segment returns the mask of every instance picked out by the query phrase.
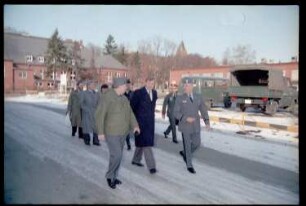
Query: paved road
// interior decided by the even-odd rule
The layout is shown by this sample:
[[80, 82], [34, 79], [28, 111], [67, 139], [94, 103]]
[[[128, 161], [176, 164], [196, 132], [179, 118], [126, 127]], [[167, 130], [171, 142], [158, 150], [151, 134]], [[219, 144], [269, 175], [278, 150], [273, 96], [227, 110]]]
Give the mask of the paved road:
[[125, 150], [120, 175], [123, 185], [114, 190], [109, 189], [105, 181], [104, 175], [108, 165], [108, 151], [104, 141], [101, 147], [85, 146], [81, 140], [70, 137], [70, 128], [64, 125], [64, 109], [9, 102], [5, 102], [5, 139], [4, 143], [5, 155], [4, 174], [5, 186], [5, 203], [120, 203], [193, 203], [216, 204], [220, 203], [283, 204], [295, 204], [299, 202], [299, 174], [292, 171], [221, 152], [208, 148], [202, 147], [195, 155], [194, 164], [198, 174], [194, 175], [188, 173], [182, 160], [178, 153], [182, 146], [173, 144], [156, 134], [156, 146], [154, 153], [157, 163], [158, 174], [151, 176], [145, 168], [139, 168], [130, 164], [133, 153]]

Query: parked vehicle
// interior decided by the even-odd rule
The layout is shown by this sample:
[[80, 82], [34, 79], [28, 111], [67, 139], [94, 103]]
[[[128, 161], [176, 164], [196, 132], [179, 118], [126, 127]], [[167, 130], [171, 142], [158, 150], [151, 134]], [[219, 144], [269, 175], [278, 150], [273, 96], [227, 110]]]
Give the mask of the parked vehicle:
[[230, 81], [228, 89], [228, 93], [231, 98], [231, 102], [236, 102], [236, 106], [240, 108], [241, 111], [245, 111], [246, 107], [251, 107], [260, 108], [264, 113], [272, 115], [277, 112], [278, 108], [286, 108], [293, 105], [298, 103], [298, 93], [295, 87], [293, 87], [291, 83], [289, 78], [284, 77], [282, 71], [270, 68], [266, 66], [254, 65], [250, 65], [246, 66], [241, 66], [232, 68], [230, 72]]
[[179, 93], [183, 93], [183, 86], [182, 81], [186, 78], [191, 78], [193, 79], [194, 85], [193, 92], [196, 93], [203, 95], [207, 106], [209, 109], [214, 106], [217, 106], [221, 104], [225, 106], [227, 108], [231, 106], [231, 103], [229, 95], [227, 93], [228, 83], [228, 79], [224, 78], [215, 77], [197, 76], [186, 76], [181, 79], [178, 90]]

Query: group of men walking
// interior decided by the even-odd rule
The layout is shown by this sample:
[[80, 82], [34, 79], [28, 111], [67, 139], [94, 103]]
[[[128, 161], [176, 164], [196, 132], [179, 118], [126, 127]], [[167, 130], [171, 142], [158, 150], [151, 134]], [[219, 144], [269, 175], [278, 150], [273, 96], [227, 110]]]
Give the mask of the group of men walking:
[[[150, 77], [147, 78], [144, 86], [134, 91], [130, 90], [130, 81], [125, 78], [118, 78], [114, 78], [112, 88], [106, 88], [102, 84], [101, 93], [94, 92], [94, 86], [89, 83], [87, 91], [82, 91], [80, 84], [76, 90], [71, 93], [68, 104], [68, 112], [70, 112], [72, 131], [72, 136], [74, 136], [78, 126], [79, 137], [84, 139], [85, 144], [90, 145], [90, 138], [92, 134], [94, 145], [100, 145], [99, 140], [105, 140], [109, 151], [109, 166], [105, 176], [108, 184], [114, 190], [118, 184], [122, 184], [122, 181], [118, 179], [118, 173], [122, 158], [125, 141], [127, 145], [128, 150], [131, 150], [130, 137], [132, 131], [135, 137], [135, 149], [131, 164], [140, 167], [144, 166], [141, 162], [143, 155], [150, 174], [156, 173], [156, 162], [153, 154], [155, 122], [155, 110], [157, 98], [157, 92], [154, 88], [154, 79]], [[182, 133], [183, 141], [183, 151], [180, 152], [189, 172], [195, 173], [192, 163], [192, 154], [197, 150], [201, 143], [200, 134], [200, 121], [199, 110], [208, 130], [209, 128], [209, 119], [206, 106], [202, 97], [192, 93], [193, 83], [190, 79], [186, 79], [184, 83], [184, 93], [181, 95], [177, 95], [177, 84], [170, 84], [171, 91], [164, 99], [162, 115], [165, 119], [166, 109], [170, 124], [164, 133], [165, 137], [172, 131], [173, 142], [178, 144], [176, 133], [176, 124]], [[102, 89], [107, 89], [105, 92]]]

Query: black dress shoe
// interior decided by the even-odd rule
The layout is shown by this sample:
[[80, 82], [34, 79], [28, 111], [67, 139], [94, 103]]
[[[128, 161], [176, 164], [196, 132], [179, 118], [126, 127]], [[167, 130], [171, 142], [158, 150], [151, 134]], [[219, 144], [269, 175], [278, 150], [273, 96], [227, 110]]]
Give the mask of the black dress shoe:
[[116, 185], [115, 181], [111, 181], [111, 179], [107, 179], [107, 182], [110, 188], [111, 187], [113, 189], [117, 188], [116, 187]]
[[90, 142], [88, 141], [84, 141], [85, 145], [86, 145], [90, 146]]
[[183, 151], [178, 152], [180, 153], [180, 154], [183, 158], [183, 159], [185, 162], [186, 164], [186, 158]]
[[167, 135], [166, 132], [162, 132], [164, 133], [164, 137], [167, 138], [169, 137]]
[[150, 173], [153, 174], [157, 172], [158, 171], [154, 168], [152, 169], [150, 169]]
[[115, 179], [114, 183], [115, 181], [115, 184], [122, 184], [122, 183], [119, 179]]
[[179, 142], [177, 140], [173, 140], [173, 142], [177, 144]]
[[145, 166], [141, 163], [132, 162], [133, 165], [136, 165], [140, 167], [141, 167]]
[[196, 173], [196, 172], [193, 167], [189, 167], [191, 168], [187, 168], [190, 173]]
[[95, 142], [94, 144], [93, 142], [93, 145], [100, 146], [100, 143], [99, 142]]

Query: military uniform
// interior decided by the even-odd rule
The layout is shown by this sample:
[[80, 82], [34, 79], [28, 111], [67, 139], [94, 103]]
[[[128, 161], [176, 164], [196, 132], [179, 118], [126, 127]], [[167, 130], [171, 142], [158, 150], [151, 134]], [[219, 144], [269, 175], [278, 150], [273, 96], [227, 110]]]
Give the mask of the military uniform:
[[94, 118], [95, 113], [99, 100], [100, 96], [96, 91], [92, 90], [85, 90], [87, 91], [82, 91], [80, 96], [81, 101], [82, 117], [82, 122], [83, 134], [84, 142], [86, 145], [90, 145], [90, 135], [92, 132], [93, 136], [93, 144], [95, 145], [99, 145], [98, 135], [97, 134], [95, 120], [95, 116]]
[[96, 123], [98, 134], [104, 134], [105, 136], [107, 145], [109, 149], [109, 165], [108, 170], [105, 176], [109, 182], [110, 187], [115, 188], [115, 184], [117, 180], [118, 172], [122, 158], [123, 149], [126, 136], [133, 128], [138, 127], [137, 121], [130, 106], [128, 99], [123, 95], [118, 95], [114, 89], [109, 89], [104, 95], [103, 102], [100, 102], [98, 107], [95, 113]]
[[72, 128], [72, 136], [75, 136], [75, 134], [78, 128], [78, 132], [79, 138], [82, 138], [83, 134], [81, 124], [81, 113], [80, 96], [80, 92], [77, 90], [75, 90], [71, 92], [69, 97], [67, 109], [67, 112], [69, 112], [69, 115]]
[[166, 113], [166, 107], [167, 109], [167, 115], [169, 119], [169, 122], [170, 124], [165, 132], [164, 131], [165, 137], [172, 131], [173, 142], [176, 142], [177, 144], [176, 127], [176, 119], [174, 116], [174, 107], [177, 94], [176, 92], [172, 92], [167, 95], [166, 96], [164, 100], [162, 110], [162, 114], [165, 115]]
[[[203, 97], [197, 94], [191, 94], [191, 97], [186, 94], [188, 93], [184, 93], [178, 96], [175, 103], [174, 112], [174, 116], [179, 120], [178, 129], [182, 132], [183, 142], [183, 147], [184, 151], [179, 152], [183, 157], [189, 171], [193, 170], [192, 174], [195, 173], [192, 164], [192, 154], [197, 150], [201, 143], [200, 132], [201, 131], [200, 124], [200, 119], [199, 110], [202, 118], [206, 125], [210, 125], [208, 113]], [[186, 121], [188, 117], [195, 118], [194, 122], [190, 123]]]

